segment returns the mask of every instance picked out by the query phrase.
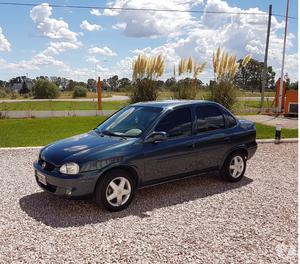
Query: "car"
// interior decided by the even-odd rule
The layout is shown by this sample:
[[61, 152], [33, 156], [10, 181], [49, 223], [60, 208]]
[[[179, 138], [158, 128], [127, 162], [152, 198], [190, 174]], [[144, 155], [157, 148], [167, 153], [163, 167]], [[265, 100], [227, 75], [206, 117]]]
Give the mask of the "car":
[[142, 102], [127, 106], [118, 111], [94, 129], [86, 133], [67, 138], [48, 145], [41, 149], [37, 160], [34, 164], [35, 175], [37, 183], [43, 190], [58, 195], [73, 197], [92, 196], [95, 202], [110, 211], [119, 211], [125, 209], [133, 199], [136, 189], [147, 186], [210, 172], [219, 172], [222, 177], [231, 182], [237, 182], [243, 178], [246, 168], [246, 163], [254, 154], [257, 148], [256, 137], [256, 129], [254, 123], [250, 121], [236, 119], [228, 110], [218, 103], [201, 100], [168, 100], [164, 101]]

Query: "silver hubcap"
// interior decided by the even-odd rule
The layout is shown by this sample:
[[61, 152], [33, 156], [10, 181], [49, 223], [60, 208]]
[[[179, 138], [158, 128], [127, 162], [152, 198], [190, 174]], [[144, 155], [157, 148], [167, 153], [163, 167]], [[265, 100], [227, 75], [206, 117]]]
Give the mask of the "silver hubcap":
[[108, 184], [106, 191], [106, 198], [109, 203], [113, 206], [120, 206], [126, 203], [128, 200], [130, 196], [131, 192], [131, 186], [129, 180], [124, 177], [118, 177], [114, 179]]
[[242, 173], [244, 169], [244, 162], [242, 157], [240, 156], [236, 156], [234, 157], [233, 157], [230, 163], [230, 165], [229, 169], [230, 173], [233, 178], [238, 178]]

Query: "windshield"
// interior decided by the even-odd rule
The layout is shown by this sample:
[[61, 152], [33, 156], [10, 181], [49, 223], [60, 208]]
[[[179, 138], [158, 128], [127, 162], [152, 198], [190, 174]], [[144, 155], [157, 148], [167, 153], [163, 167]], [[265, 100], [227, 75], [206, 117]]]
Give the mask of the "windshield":
[[146, 106], [128, 106], [115, 114], [109, 118], [97, 127], [96, 131], [107, 135], [125, 137], [138, 137], [142, 135], [144, 131], [148, 129], [150, 125], [154, 122], [159, 115], [162, 110], [162, 108]]

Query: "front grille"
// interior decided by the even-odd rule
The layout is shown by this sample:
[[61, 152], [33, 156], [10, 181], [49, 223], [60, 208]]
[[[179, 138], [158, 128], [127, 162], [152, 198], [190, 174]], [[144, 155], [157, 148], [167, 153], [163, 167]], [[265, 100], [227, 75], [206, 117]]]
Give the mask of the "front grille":
[[51, 171], [55, 169], [55, 165], [52, 164], [40, 158], [38, 162], [38, 164], [42, 167], [43, 167], [43, 163], [45, 163], [45, 167], [43, 169], [47, 171]]

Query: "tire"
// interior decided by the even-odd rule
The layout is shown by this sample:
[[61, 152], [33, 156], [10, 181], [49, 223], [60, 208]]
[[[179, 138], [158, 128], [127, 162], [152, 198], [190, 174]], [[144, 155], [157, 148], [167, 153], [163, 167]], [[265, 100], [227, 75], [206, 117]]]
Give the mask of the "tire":
[[[97, 205], [102, 206], [109, 211], [113, 212], [120, 211], [128, 207], [134, 197], [136, 187], [135, 182], [132, 176], [127, 171], [120, 169], [115, 169], [110, 171], [109, 171], [102, 176], [99, 180], [96, 186], [94, 193], [94, 199]], [[122, 189], [122, 185], [124, 186]]]
[[246, 158], [242, 151], [238, 151], [229, 155], [226, 160], [222, 168], [220, 173], [223, 179], [224, 179], [231, 182], [235, 182], [239, 181], [243, 178], [246, 168]]

